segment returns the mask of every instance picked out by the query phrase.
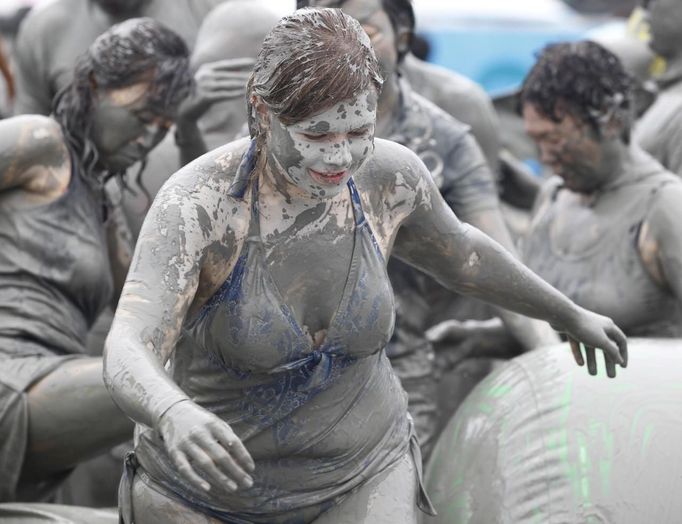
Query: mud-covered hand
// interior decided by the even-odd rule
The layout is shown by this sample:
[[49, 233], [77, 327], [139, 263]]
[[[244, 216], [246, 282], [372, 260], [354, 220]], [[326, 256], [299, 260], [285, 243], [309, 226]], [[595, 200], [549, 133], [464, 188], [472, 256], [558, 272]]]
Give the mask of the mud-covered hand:
[[206, 63], [200, 66], [194, 75], [195, 87], [192, 94], [183, 101], [179, 109], [178, 122], [195, 122], [216, 102], [245, 97], [247, 83], [255, 61], [250, 58], [235, 58]]
[[[557, 330], [563, 332], [568, 336], [573, 355], [578, 365], [583, 366], [587, 360], [587, 369], [591, 375], [597, 375], [597, 365], [595, 348], [603, 350], [607, 374], [611, 378], [616, 377], [616, 363], [625, 369], [628, 359], [627, 344], [627, 339], [618, 326], [609, 318], [578, 307], [576, 313], [567, 326]], [[581, 351], [581, 343], [585, 350], [585, 357]]]
[[175, 404], [162, 415], [156, 427], [176, 468], [187, 481], [201, 490], [218, 492], [225, 489], [229, 492], [235, 492], [239, 487], [246, 488], [252, 487], [253, 481], [249, 473], [255, 469], [253, 460], [241, 441], [232, 430], [229, 425], [211, 413], [188, 400]]

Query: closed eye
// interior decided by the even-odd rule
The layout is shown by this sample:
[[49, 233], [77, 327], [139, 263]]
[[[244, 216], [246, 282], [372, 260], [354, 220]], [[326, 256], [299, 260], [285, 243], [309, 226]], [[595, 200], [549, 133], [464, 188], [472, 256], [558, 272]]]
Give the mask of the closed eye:
[[328, 137], [327, 136], [326, 134], [317, 134], [305, 133], [301, 133], [299, 134], [305, 138], [305, 139], [313, 141], [322, 140]]
[[366, 128], [356, 129], [358, 130], [353, 130], [348, 133], [350, 137], [361, 137], [366, 136], [369, 132], [370, 130], [367, 126]]

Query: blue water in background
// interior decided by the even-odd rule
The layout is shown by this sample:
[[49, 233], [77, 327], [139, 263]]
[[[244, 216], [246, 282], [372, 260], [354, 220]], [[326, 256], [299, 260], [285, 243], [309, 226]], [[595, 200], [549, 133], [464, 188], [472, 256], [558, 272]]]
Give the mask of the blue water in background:
[[451, 69], [472, 79], [483, 86], [492, 97], [508, 92], [520, 86], [525, 76], [534, 63], [536, 53], [549, 43], [561, 41], [574, 41], [583, 38], [585, 34], [584, 28], [562, 30], [555, 27], [545, 30], [541, 28], [506, 28], [499, 25], [483, 26], [477, 25], [474, 29], [463, 27], [452, 27], [426, 30], [419, 33], [429, 41], [431, 48], [429, 61]]

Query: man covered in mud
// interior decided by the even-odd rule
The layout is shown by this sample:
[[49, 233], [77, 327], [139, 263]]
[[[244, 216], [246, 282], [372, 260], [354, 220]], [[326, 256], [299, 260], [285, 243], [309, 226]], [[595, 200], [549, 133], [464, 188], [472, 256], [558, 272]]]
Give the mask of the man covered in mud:
[[109, 27], [128, 18], [146, 16], [157, 20], [178, 33], [191, 49], [199, 27], [205, 15], [222, 0], [56, 0], [33, 9], [23, 22], [18, 35], [14, 51], [16, 64], [16, 87], [17, 97], [14, 107], [15, 114], [50, 114], [53, 97], [69, 82], [76, 59], [102, 33]]
[[[385, 80], [377, 111], [377, 135], [405, 145], [417, 154], [425, 164], [444, 198], [459, 218], [481, 229], [513, 253], [514, 247], [501, 214], [494, 177], [480, 149], [467, 127], [413, 91], [408, 81], [399, 75], [398, 68], [408, 50], [415, 21], [411, 3], [407, 0], [313, 0], [310, 4], [337, 7], [360, 21], [373, 43]], [[410, 398], [410, 410], [416, 421], [421, 444], [427, 453], [434, 438], [438, 421], [433, 347], [424, 334], [434, 321], [432, 304], [437, 300], [442, 303], [452, 300], [452, 294], [399, 260], [391, 259], [388, 266], [397, 301], [397, 325], [395, 334], [387, 352]], [[528, 349], [556, 340], [554, 333], [541, 323], [500, 311], [508, 327], [523, 346]], [[480, 364], [487, 368], [489, 361]]]
[[660, 91], [655, 101], [639, 120], [634, 129], [633, 140], [658, 160], [665, 168], [682, 177], [682, 30], [682, 3], [678, 0], [641, 0], [642, 5], [646, 8], [647, 19], [650, 29], [650, 37], [649, 46], [651, 50], [666, 60], [666, 70], [657, 80]]
[[520, 98], [526, 130], [539, 146], [542, 161], [556, 174], [544, 187], [523, 247], [523, 258], [529, 267], [581, 305], [614, 318], [629, 336], [682, 336], [682, 181], [630, 141], [634, 105], [633, 82], [615, 55], [593, 42], [558, 44], [545, 49], [525, 81]]

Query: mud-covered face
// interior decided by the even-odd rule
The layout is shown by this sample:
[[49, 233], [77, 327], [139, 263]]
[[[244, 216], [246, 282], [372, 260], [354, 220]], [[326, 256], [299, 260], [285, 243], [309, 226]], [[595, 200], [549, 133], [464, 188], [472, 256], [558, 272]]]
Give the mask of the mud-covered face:
[[357, 98], [339, 103], [321, 113], [291, 125], [285, 125], [275, 116], [271, 114], [267, 139], [268, 157], [284, 176], [287, 182], [303, 192], [318, 198], [328, 198], [340, 193], [349, 179], [358, 169], [373, 151], [374, 131], [376, 116], [377, 93], [372, 89], [358, 95]]
[[558, 123], [540, 113], [531, 103], [525, 103], [523, 109], [523, 115], [526, 132], [537, 144], [539, 150], [541, 162], [551, 168], [554, 173], [563, 179], [565, 187], [573, 191], [584, 193], [590, 193], [601, 187], [608, 179], [608, 170], [602, 169], [605, 160], [602, 142], [588, 124], [577, 121], [571, 114], [565, 114]]
[[103, 167], [113, 171], [123, 170], [146, 157], [149, 152], [163, 139], [172, 123], [169, 117], [156, 114], [150, 109], [146, 96], [150, 85], [146, 82], [141, 82], [127, 87], [102, 91], [97, 93], [93, 111], [93, 123], [91, 138], [97, 149], [100, 163]]
[[682, 2], [679, 0], [649, 0], [646, 4], [647, 14], [646, 18], [649, 24], [650, 28], [651, 39], [649, 45], [654, 52], [670, 59], [682, 55]]
[[388, 14], [384, 11], [381, 0], [347, 0], [340, 6], [343, 12], [359, 21], [365, 31], [369, 36], [384, 78], [388, 78], [395, 73], [398, 65], [398, 52], [396, 36], [394, 29]]

